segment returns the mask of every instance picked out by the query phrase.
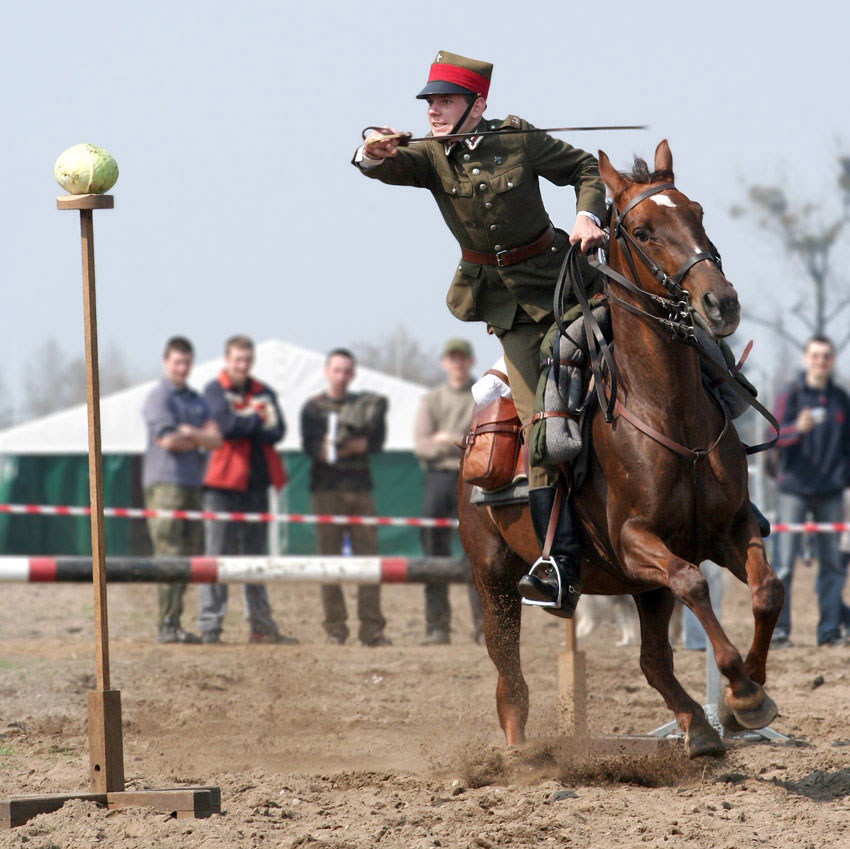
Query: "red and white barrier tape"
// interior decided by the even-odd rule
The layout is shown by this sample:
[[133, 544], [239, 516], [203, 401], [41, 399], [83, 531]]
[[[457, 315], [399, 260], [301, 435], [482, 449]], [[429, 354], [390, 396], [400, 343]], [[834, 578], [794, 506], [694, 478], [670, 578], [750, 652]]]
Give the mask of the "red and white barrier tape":
[[[258, 512], [254, 513], [196, 510], [176, 510], [137, 508], [122, 508], [106, 507], [103, 514], [109, 518], [145, 519], [150, 518], [171, 518], [189, 520], [202, 520], [265, 523], [356, 525], [401, 527], [428, 527], [437, 528], [458, 527], [457, 519], [372, 516], [357, 516]], [[0, 504], [0, 514], [21, 515], [77, 516], [86, 517], [90, 515], [90, 508], [81, 506], [62, 506], [27, 504]], [[826, 523], [807, 522], [803, 523], [773, 523], [772, 528], [773, 533], [842, 533], [850, 530], [850, 523]]]
[[[402, 527], [434, 527], [438, 528], [455, 527], [459, 524], [456, 519], [442, 518], [416, 518], [373, 516], [356, 516], [313, 514], [280, 514], [264, 512], [255, 513], [196, 510], [177, 510], [134, 508], [116, 508], [108, 507], [103, 510], [106, 517], [134, 519], [163, 518], [264, 523], [275, 522], [298, 524], [360, 525]], [[90, 516], [90, 508], [81, 506], [61, 506], [26, 504], [0, 504], [0, 514], [22, 515], [77, 516]]]

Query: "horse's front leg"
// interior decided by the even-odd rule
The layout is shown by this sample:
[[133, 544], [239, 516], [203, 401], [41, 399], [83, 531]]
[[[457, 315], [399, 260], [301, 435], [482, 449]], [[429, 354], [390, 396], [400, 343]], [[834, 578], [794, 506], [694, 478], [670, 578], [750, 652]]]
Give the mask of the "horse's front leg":
[[745, 662], [745, 670], [756, 683], [763, 685], [766, 680], [766, 662], [773, 631], [784, 603], [785, 594], [783, 586], [768, 563], [758, 525], [748, 508], [735, 522], [729, 535], [721, 539], [718, 546], [719, 553], [718, 562], [750, 587], [754, 622], [753, 641]]
[[715, 730], [708, 721], [702, 708], [684, 689], [674, 674], [673, 654], [668, 635], [668, 628], [675, 601], [672, 593], [667, 588], [660, 588], [634, 596], [640, 619], [641, 637], [640, 665], [649, 684], [661, 694], [668, 708], [675, 714], [677, 723], [685, 734], [685, 746], [689, 759], [704, 755], [721, 756], [725, 751], [725, 746]]
[[635, 579], [669, 587], [677, 598], [694, 612], [711, 642], [718, 668], [729, 681], [726, 694], [727, 705], [741, 725], [746, 728], [760, 728], [768, 725], [776, 715], [776, 706], [760, 685], [750, 678], [740, 654], [725, 634], [711, 606], [707, 582], [697, 566], [674, 554], [656, 534], [639, 523], [632, 521], [624, 525], [620, 538], [621, 560], [628, 575]]

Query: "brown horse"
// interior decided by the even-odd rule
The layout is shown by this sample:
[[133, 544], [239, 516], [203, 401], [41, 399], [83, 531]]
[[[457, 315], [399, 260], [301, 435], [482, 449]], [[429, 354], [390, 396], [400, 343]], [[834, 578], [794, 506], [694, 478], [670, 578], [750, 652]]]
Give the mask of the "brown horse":
[[[725, 747], [698, 704], [676, 680], [667, 626], [677, 597], [695, 613], [708, 635], [719, 669], [728, 680], [720, 708], [726, 725], [754, 729], [768, 725], [777, 709], [763, 689], [769, 642], [784, 599], [784, 589], [767, 562], [757, 522], [749, 507], [746, 453], [717, 403], [703, 390], [697, 351], [672, 337], [662, 324], [647, 317], [646, 311], [660, 316], [669, 291], [659, 283], [674, 280], [687, 290], [696, 321], [717, 338], [733, 333], [740, 319], [740, 305], [702, 226], [702, 209], [673, 186], [672, 155], [665, 139], [656, 148], [654, 173], [638, 160], [633, 174], [616, 172], [603, 152], [599, 154], [600, 172], [614, 201], [608, 266], [657, 299], [607, 284], [620, 380], [613, 426], [597, 408], [592, 424], [593, 453], [585, 483], [572, 500], [581, 526], [584, 593], [634, 595], [641, 622], [641, 668], [650, 684], [660, 692], [684, 733], [687, 755], [721, 754]], [[460, 484], [460, 533], [483, 604], [486, 645], [499, 674], [496, 695], [499, 720], [509, 745], [524, 743], [529, 691], [520, 668], [521, 601], [515, 586], [540, 553], [525, 504], [487, 509], [470, 504], [470, 487]], [[753, 641], [745, 661], [729, 640], [710, 606], [707, 584], [697, 565], [710, 558], [750, 586], [755, 624]], [[614, 238], [615, 224], [625, 231], [626, 242]], [[641, 252], [646, 263], [634, 261]]]

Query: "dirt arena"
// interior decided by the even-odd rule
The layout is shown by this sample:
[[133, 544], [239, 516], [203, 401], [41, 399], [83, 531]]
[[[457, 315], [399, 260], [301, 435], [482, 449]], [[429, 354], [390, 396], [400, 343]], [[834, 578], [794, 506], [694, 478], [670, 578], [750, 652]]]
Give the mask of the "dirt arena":
[[[213, 783], [221, 786], [224, 814], [205, 820], [176, 820], [145, 810], [109, 812], [79, 801], [0, 836], [0, 845], [44, 849], [79, 847], [354, 847], [662, 847], [850, 847], [850, 648], [814, 648], [813, 570], [800, 570], [795, 601], [795, 647], [774, 653], [767, 683], [782, 712], [773, 727], [793, 737], [792, 745], [740, 746], [722, 760], [687, 761], [680, 752], [656, 761], [594, 761], [559, 745], [552, 732], [556, 725], [556, 656], [564, 631], [560, 622], [538, 611], [525, 611], [523, 657], [532, 695], [531, 744], [516, 755], [503, 750], [494, 705], [495, 672], [484, 649], [472, 643], [464, 587], [452, 588], [456, 624], [451, 647], [421, 648], [422, 590], [417, 586], [387, 587], [383, 596], [393, 647], [327, 646], [321, 630], [317, 588], [310, 586], [272, 586], [272, 601], [279, 621], [303, 642], [296, 647], [247, 646], [238, 587], [221, 647], [163, 647], [154, 643], [155, 589], [146, 586], [110, 588], [113, 683], [122, 691], [126, 775], [131, 788]], [[93, 686], [92, 604], [89, 586], [6, 585], [0, 619], [0, 794], [86, 789], [85, 691]], [[636, 648], [614, 648], [614, 626], [604, 626], [587, 639], [590, 728], [601, 733], [646, 732], [670, 718], [661, 701], [639, 673]], [[728, 586], [723, 616], [738, 647], [746, 645], [752, 625], [746, 590], [737, 584]], [[678, 650], [678, 672], [696, 698], [704, 697], [704, 655]], [[192, 589], [188, 609], [197, 609]]]

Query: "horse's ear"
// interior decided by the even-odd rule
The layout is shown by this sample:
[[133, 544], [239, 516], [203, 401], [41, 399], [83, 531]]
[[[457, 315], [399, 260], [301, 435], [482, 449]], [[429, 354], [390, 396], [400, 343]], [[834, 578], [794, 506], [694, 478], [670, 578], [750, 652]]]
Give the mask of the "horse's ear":
[[612, 197], [616, 197], [625, 189], [628, 184], [627, 180], [612, 166], [608, 157], [603, 151], [598, 150], [598, 161], [600, 174]]
[[654, 171], [666, 171], [673, 172], [673, 165], [672, 154], [667, 140], [663, 139], [658, 145], [655, 152], [654, 167]]

